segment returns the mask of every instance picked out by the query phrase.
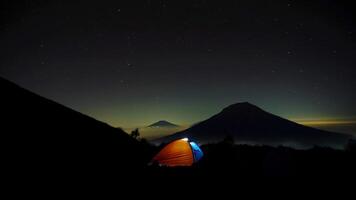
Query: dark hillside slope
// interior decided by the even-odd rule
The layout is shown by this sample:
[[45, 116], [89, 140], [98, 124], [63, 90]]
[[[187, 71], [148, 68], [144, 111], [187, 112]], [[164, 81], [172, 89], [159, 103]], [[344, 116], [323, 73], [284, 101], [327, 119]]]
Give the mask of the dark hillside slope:
[[79, 172], [84, 173], [90, 171], [90, 173], [97, 173], [106, 172], [110, 169], [120, 172], [119, 168], [126, 169], [130, 169], [143, 166], [146, 161], [144, 147], [121, 130], [110, 126], [45, 98], [41, 97], [18, 86], [4, 79], [0, 78], [1, 104], [1, 140], [6, 151], [5, 156], [7, 166], [20, 171], [32, 170], [42, 173], [53, 170], [57, 173]]

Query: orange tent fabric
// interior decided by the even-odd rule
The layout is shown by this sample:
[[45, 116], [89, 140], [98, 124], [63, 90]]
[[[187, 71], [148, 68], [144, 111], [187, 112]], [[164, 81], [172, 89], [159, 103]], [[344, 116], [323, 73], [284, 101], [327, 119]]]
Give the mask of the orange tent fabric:
[[181, 140], [176, 140], [170, 143], [161, 150], [153, 159], [153, 161], [155, 161], [163, 165], [172, 167], [177, 166], [190, 166], [193, 164], [194, 160], [192, 150], [190, 145], [188, 141], [184, 139], [179, 139]]

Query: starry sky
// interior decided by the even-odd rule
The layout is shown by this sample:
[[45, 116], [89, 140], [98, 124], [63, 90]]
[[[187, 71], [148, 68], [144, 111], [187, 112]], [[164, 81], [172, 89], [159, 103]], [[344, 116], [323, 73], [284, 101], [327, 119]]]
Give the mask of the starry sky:
[[345, 0], [286, 0], [264, 1], [260, 0], [230, 1], [213, 1], [201, 0], [179, 1], [156, 0], [136, 1], [105, 0], [99, 1], [51, 1], [37, 0], [19, 1], [1, 0], [0, 5], [0, 76], [12, 81], [36, 93], [115, 126], [128, 127], [147, 125], [162, 119], [178, 124], [187, 125], [206, 119], [230, 104], [247, 101], [273, 113], [292, 120], [356, 120], [356, 26], [355, 5]]

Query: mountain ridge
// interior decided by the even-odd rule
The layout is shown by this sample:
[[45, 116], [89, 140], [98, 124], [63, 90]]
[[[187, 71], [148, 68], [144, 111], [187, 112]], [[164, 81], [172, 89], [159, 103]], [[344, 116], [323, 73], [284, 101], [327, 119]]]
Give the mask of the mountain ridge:
[[230, 105], [221, 110], [222, 111], [205, 120], [187, 129], [159, 139], [154, 142], [166, 142], [173, 139], [181, 137], [188, 137], [201, 143], [209, 143], [223, 140], [228, 135], [233, 136], [233, 138], [239, 142], [258, 144], [277, 145], [286, 145], [296, 147], [308, 147], [316, 145], [329, 146], [339, 146], [347, 140], [350, 136], [343, 134], [326, 131], [321, 130], [299, 124], [270, 113], [248, 102], [243, 102]]

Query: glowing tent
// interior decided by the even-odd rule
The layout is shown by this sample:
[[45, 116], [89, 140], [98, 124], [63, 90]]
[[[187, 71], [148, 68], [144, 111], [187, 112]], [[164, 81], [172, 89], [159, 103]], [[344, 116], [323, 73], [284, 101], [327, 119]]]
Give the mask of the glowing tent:
[[193, 142], [189, 142], [188, 138], [184, 138], [182, 139], [176, 140], [166, 145], [152, 160], [153, 163], [157, 163], [160, 165], [172, 167], [177, 166], [190, 166], [201, 159], [203, 155], [202, 151], [197, 144]]

